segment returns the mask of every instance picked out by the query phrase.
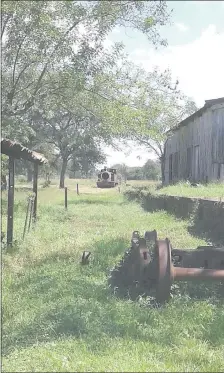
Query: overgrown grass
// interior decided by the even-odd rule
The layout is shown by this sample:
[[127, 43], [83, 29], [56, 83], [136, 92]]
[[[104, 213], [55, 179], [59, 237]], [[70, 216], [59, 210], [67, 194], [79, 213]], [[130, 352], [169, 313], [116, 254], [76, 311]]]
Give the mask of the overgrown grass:
[[[224, 364], [224, 313], [223, 302], [216, 293], [213, 287], [182, 285], [181, 296], [178, 292], [167, 306], [159, 309], [152, 307], [142, 299], [137, 302], [119, 299], [109, 291], [107, 284], [107, 276], [111, 267], [117, 262], [129, 244], [132, 231], [157, 229], [160, 238], [169, 237], [174, 247], [194, 247], [205, 242], [190, 235], [187, 230], [187, 221], [176, 220], [165, 212], [145, 213], [138, 204], [127, 202], [117, 190], [100, 190], [87, 185], [80, 189], [80, 197], [75, 194], [75, 182], [69, 186], [69, 195], [68, 211], [63, 206], [64, 191], [53, 187], [39, 191], [38, 222], [35, 230], [27, 235], [25, 241], [21, 242], [25, 213], [26, 192], [15, 193], [18, 205], [15, 215], [15, 238], [19, 242], [13, 251], [3, 254], [3, 284], [2, 288], [3, 314], [3, 372], [69, 372], [106, 371], [177, 372], [222, 372]], [[89, 266], [80, 266], [81, 252], [89, 249], [92, 253], [92, 259]]]
[[162, 188], [156, 191], [157, 194], [162, 194], [178, 196], [195, 197], [206, 198], [211, 199], [215, 198], [224, 199], [224, 183], [210, 183], [206, 185], [204, 184], [198, 184], [198, 187], [192, 186], [188, 183], [180, 182], [179, 183], [165, 187]]
[[167, 195], [199, 198], [219, 200], [224, 200], [224, 183], [210, 183], [206, 185], [204, 184], [198, 184], [198, 186], [192, 186], [186, 182], [180, 182], [174, 185], [165, 186], [163, 187], [157, 183], [150, 182], [146, 182], [142, 181], [142, 183], [130, 183], [127, 189], [140, 190], [138, 191], [144, 190], [150, 193], [160, 195]]

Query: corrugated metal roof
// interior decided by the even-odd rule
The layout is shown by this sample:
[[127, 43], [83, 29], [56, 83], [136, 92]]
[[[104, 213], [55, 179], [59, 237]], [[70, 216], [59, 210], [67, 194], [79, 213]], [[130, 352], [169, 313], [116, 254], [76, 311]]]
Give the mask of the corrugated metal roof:
[[190, 116], [181, 121], [177, 126], [173, 128], [166, 132], [173, 132], [186, 125], [190, 122], [195, 118], [201, 116], [206, 109], [211, 107], [212, 106], [216, 104], [223, 103], [224, 103], [224, 97], [221, 97], [221, 98], [206, 100], [204, 106]]
[[21, 144], [15, 141], [14, 141], [7, 139], [2, 139], [1, 142], [1, 153], [10, 156], [14, 157], [14, 158], [27, 160], [34, 163], [41, 164], [39, 165], [48, 163], [47, 159], [41, 154], [31, 150], [25, 147]]

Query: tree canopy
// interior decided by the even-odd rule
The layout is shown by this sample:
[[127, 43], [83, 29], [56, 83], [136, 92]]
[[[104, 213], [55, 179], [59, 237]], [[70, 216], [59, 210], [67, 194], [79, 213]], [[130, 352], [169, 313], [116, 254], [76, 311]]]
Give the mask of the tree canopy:
[[145, 145], [156, 153], [161, 160], [163, 156], [163, 146], [166, 136], [166, 131], [175, 125], [184, 115], [190, 114], [196, 105], [178, 91], [178, 82], [172, 82], [171, 74], [168, 70], [162, 73], [156, 69], [149, 73], [130, 62], [124, 53], [122, 43], [116, 43], [110, 48], [105, 47], [104, 42], [109, 33], [117, 26], [135, 29], [145, 34], [154, 46], [167, 44], [160, 36], [160, 27], [168, 23], [170, 18], [165, 1], [41, 1], [2, 1], [2, 125], [3, 135], [22, 142], [37, 149], [42, 148], [48, 152], [53, 164], [59, 158], [61, 162], [61, 174], [60, 187], [64, 186], [64, 176], [69, 162], [77, 165], [88, 173], [86, 164], [104, 158], [100, 145], [110, 144], [114, 146], [117, 139], [130, 139]]

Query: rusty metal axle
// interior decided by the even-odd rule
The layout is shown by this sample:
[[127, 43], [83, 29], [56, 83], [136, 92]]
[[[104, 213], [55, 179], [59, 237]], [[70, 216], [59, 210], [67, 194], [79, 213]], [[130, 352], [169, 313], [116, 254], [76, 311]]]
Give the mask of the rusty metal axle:
[[[224, 270], [216, 269], [195, 268], [189, 267], [188, 268], [182, 267], [175, 267], [172, 262], [172, 248], [169, 240], [167, 239], [165, 240], [157, 240], [155, 243], [155, 248], [157, 268], [157, 288], [156, 297], [158, 301], [162, 302], [166, 302], [170, 298], [171, 286], [174, 281], [202, 280], [224, 281]], [[222, 252], [224, 257], [224, 250], [223, 252]]]
[[224, 270], [205, 269], [191, 268], [178, 268], [173, 267], [173, 271], [172, 275], [174, 280], [183, 281], [185, 281], [189, 279], [194, 280], [192, 279], [213, 280], [220, 280], [220, 281], [224, 280]]
[[159, 240], [156, 230], [145, 232], [144, 238], [140, 236], [138, 231], [133, 231], [131, 242], [131, 247], [126, 253], [118, 265], [111, 271], [110, 281], [110, 286], [117, 288], [127, 286], [129, 290], [133, 287], [147, 293], [151, 288], [155, 288], [156, 292], [156, 300], [160, 303], [164, 303], [170, 299], [171, 289], [173, 282], [194, 280], [195, 281], [219, 281], [224, 282], [224, 247], [220, 248], [209, 246], [201, 246], [192, 250], [173, 249], [169, 239]]

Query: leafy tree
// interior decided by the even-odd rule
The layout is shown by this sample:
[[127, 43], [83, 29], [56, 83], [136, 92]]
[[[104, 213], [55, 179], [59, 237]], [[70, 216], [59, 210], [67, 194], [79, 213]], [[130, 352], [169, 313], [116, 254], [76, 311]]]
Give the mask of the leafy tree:
[[[74, 89], [78, 89], [85, 79], [92, 74], [91, 65], [96, 56], [102, 54], [103, 42], [110, 31], [116, 26], [130, 27], [142, 31], [156, 45], [160, 43], [165, 45], [165, 41], [160, 38], [157, 28], [167, 23], [169, 19], [166, 2], [112, 1], [56, 1], [6, 1], [2, 2], [2, 27], [1, 31], [2, 43], [2, 117], [3, 123], [8, 122], [8, 118], [24, 115], [34, 104], [43, 100], [51, 93], [49, 87], [50, 75], [55, 71], [62, 71], [67, 66], [72, 66], [76, 73], [83, 72], [82, 77], [78, 76]], [[57, 86], [58, 91], [62, 88]]]
[[128, 171], [127, 180], [143, 180], [144, 178], [144, 176], [142, 167], [128, 167]]
[[[112, 117], [115, 109], [114, 98], [106, 98], [108, 103], [105, 111], [105, 96], [100, 94], [103, 90], [101, 77], [103, 71], [108, 73], [114, 69], [117, 60], [121, 53], [122, 45], [118, 43], [110, 53], [103, 48], [103, 43], [107, 35], [115, 26], [130, 27], [143, 32], [155, 46], [167, 43], [159, 37], [158, 27], [167, 23], [169, 19], [166, 2], [112, 1], [59, 1], [55, 2], [51, 1], [2, 1], [2, 8], [2, 119], [4, 136], [16, 139], [30, 147], [35, 137], [37, 143], [47, 142], [52, 144], [56, 153], [61, 157], [62, 163], [60, 186], [64, 183], [64, 176], [68, 161], [76, 149], [80, 147], [83, 141], [84, 133], [89, 135], [91, 128], [91, 133], [94, 138], [101, 138], [105, 141], [111, 141], [112, 137], [111, 127], [107, 122], [108, 113]], [[79, 99], [78, 110], [74, 114], [75, 101], [74, 97], [78, 94]], [[114, 86], [114, 91], [115, 93], [118, 87]]]
[[[114, 85], [117, 91], [113, 93], [116, 98], [116, 111], [111, 102], [107, 105], [105, 110], [106, 114], [109, 118], [113, 118], [114, 125], [110, 124], [115, 134], [121, 138], [135, 141], [138, 145], [146, 147], [150, 152], [154, 152], [160, 161], [161, 167], [162, 180], [164, 180], [164, 146], [167, 136], [167, 131], [174, 127], [183, 119], [187, 116], [192, 114], [197, 108], [194, 102], [179, 91], [178, 86], [178, 81], [173, 83], [170, 71], [165, 69], [164, 73], [159, 73], [157, 69], [149, 73], [137, 67], [129, 62], [123, 69], [122, 73], [125, 81], [125, 86], [118, 77]], [[109, 93], [111, 88], [107, 87]]]
[[142, 166], [143, 171], [144, 179], [151, 180], [157, 180], [159, 179], [161, 175], [161, 171], [160, 164], [157, 162], [150, 159], [144, 164], [143, 168]]
[[[101, 128], [101, 122], [88, 110], [82, 105], [79, 103], [85, 104], [85, 96], [81, 95], [77, 95], [74, 99], [72, 96], [67, 104], [66, 100], [61, 95], [51, 96], [43, 103], [39, 109], [32, 112], [32, 120], [35, 128], [39, 130], [47, 143], [52, 145], [54, 148], [56, 153], [61, 160], [60, 182], [59, 187], [63, 189], [66, 169], [69, 161], [77, 156], [77, 163], [76, 167], [81, 168], [87, 172], [87, 162], [96, 161], [96, 157], [100, 156], [97, 148], [96, 143], [100, 141], [106, 141], [106, 135], [103, 128]], [[110, 137], [108, 137], [109, 142]]]
[[96, 171], [96, 166], [105, 162], [106, 158], [105, 154], [103, 154], [97, 143], [90, 136], [86, 136], [86, 138], [82, 145], [77, 149], [76, 149], [72, 155], [72, 156], [69, 167], [70, 171], [73, 171], [74, 175], [76, 171], [80, 171], [86, 178], [91, 175]]
[[118, 174], [124, 181], [125, 182], [127, 181], [128, 175], [128, 166], [124, 163], [120, 164], [115, 164], [110, 168], [115, 168], [117, 170]]

